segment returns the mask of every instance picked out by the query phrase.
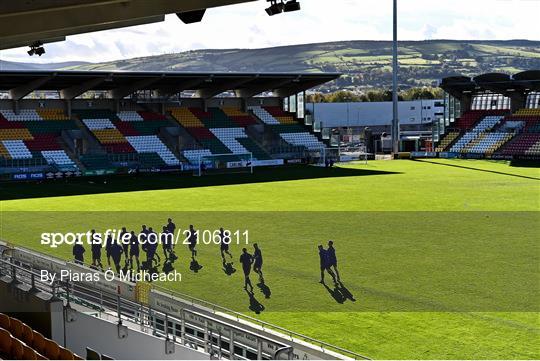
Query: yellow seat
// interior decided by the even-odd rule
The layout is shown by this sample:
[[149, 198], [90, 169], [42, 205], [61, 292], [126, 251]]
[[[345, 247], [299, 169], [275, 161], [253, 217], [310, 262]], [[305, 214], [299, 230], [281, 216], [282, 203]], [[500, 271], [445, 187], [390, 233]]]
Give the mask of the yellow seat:
[[62, 347], [60, 347], [59, 360], [74, 360], [74, 353], [69, 350]]
[[26, 345], [23, 345], [23, 359], [26, 360], [37, 360], [37, 353], [30, 347]]
[[118, 129], [105, 129], [101, 130], [93, 130], [93, 133], [96, 137], [102, 144], [121, 143], [126, 143], [127, 141], [126, 139]]
[[188, 108], [184, 107], [175, 107], [171, 108], [166, 109], [178, 123], [184, 127], [188, 128], [197, 127], [205, 127], [204, 123], [202, 123], [200, 119], [193, 114]]
[[27, 128], [13, 128], [11, 129], [2, 129], [0, 132], [0, 141], [7, 140], [32, 140], [34, 139], [32, 135]]
[[44, 353], [46, 344], [45, 340], [46, 340], [42, 334], [34, 330], [33, 335], [32, 347], [38, 352], [42, 354]]
[[10, 326], [9, 330], [14, 337], [20, 340], [22, 339], [23, 333], [23, 323], [19, 320], [14, 318], [10, 318]]
[[7, 355], [11, 353], [12, 341], [13, 339], [11, 335], [6, 329], [2, 328], [0, 328], [0, 354], [2, 354]]
[[2, 313], [0, 313], [0, 328], [2, 328], [6, 330], [10, 330], [10, 317]]
[[59, 359], [60, 351], [60, 346], [54, 341], [46, 338], [45, 343], [45, 351], [44, 356], [50, 359], [54, 360]]
[[19, 360], [23, 360], [24, 358], [24, 350], [22, 342], [15, 338], [12, 338], [11, 348], [10, 357], [13, 359]]
[[57, 108], [41, 108], [36, 110], [39, 115], [45, 120], [69, 120], [69, 119], [65, 113], [64, 110]]

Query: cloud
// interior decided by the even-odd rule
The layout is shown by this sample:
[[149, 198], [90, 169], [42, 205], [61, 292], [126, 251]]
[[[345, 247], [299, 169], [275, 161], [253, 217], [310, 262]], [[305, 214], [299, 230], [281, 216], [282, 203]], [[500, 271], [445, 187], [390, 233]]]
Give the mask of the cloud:
[[[260, 1], [208, 10], [203, 23], [188, 25], [182, 24], [175, 15], [168, 15], [165, 22], [154, 24], [72, 36], [65, 42], [47, 45], [47, 52], [42, 58], [29, 58], [23, 48], [0, 51], [0, 59], [15, 61], [49, 62], [79, 60], [96, 62], [125, 58], [169, 53], [204, 48], [251, 48], [342, 40], [386, 40], [391, 38], [392, 28], [391, 0], [301, 0], [302, 11], [268, 17], [264, 11], [265, 2]], [[488, 40], [519, 39], [540, 40], [536, 17], [540, 10], [540, 0], [439, 0], [435, 3], [430, 0], [399, 0], [399, 38], [405, 40], [444, 39]]]

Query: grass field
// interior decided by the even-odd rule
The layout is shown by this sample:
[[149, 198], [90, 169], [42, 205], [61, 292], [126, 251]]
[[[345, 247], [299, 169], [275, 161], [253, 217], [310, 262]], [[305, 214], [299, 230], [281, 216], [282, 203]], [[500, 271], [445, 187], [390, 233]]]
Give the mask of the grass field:
[[[174, 267], [185, 275], [182, 282], [163, 286], [228, 307], [296, 331], [378, 359], [540, 359], [540, 320], [538, 310], [540, 303], [540, 168], [512, 167], [502, 162], [454, 160], [429, 161], [380, 161], [329, 169], [299, 167], [258, 170], [255, 175], [233, 175], [220, 177], [186, 178], [163, 175], [92, 182], [78, 181], [35, 185], [5, 184], [0, 187], [0, 238], [66, 258], [70, 257], [70, 246], [47, 250], [38, 244], [39, 233], [46, 231], [84, 230], [126, 226], [138, 230], [143, 222], [158, 228], [171, 215], [181, 229], [193, 222], [199, 229], [214, 229], [222, 225], [231, 229], [249, 230], [250, 243], [259, 242], [265, 257], [265, 280], [271, 294], [268, 299], [256, 286], [255, 297], [265, 308], [258, 316], [249, 308], [254, 305], [243, 289], [241, 271], [229, 276], [223, 272], [217, 245], [200, 245], [198, 259], [203, 268], [196, 274], [189, 271], [188, 252], [185, 246], [177, 245], [178, 260]], [[328, 288], [318, 284], [318, 258], [315, 246], [329, 239], [335, 240], [344, 287], [336, 288], [328, 281]], [[242, 245], [233, 245], [232, 250], [236, 262]]]

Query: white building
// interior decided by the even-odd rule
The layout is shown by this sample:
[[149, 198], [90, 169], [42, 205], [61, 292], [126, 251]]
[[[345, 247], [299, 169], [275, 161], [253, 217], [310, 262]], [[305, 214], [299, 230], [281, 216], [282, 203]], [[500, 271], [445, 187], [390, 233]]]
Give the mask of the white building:
[[[356, 103], [308, 103], [306, 106], [307, 111], [312, 114], [314, 123], [316, 123], [316, 128], [357, 127], [391, 126], [393, 114], [392, 107], [392, 102], [358, 102]], [[401, 125], [427, 125], [438, 119], [443, 117], [444, 109], [444, 104], [443, 100], [417, 100], [415, 101], [403, 101], [399, 103], [399, 117]]]

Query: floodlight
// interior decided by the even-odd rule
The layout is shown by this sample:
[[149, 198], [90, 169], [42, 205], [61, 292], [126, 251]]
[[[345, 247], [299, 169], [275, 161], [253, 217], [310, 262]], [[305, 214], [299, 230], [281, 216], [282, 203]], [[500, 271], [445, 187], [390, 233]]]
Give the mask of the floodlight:
[[271, 4], [271, 6], [266, 9], [267, 14], [270, 16], [271, 16], [282, 13], [283, 11], [284, 6], [283, 2], [274, 0], [268, 0]]
[[284, 4], [284, 12], [289, 12], [302, 10], [299, 2], [295, 0], [291, 0]]

